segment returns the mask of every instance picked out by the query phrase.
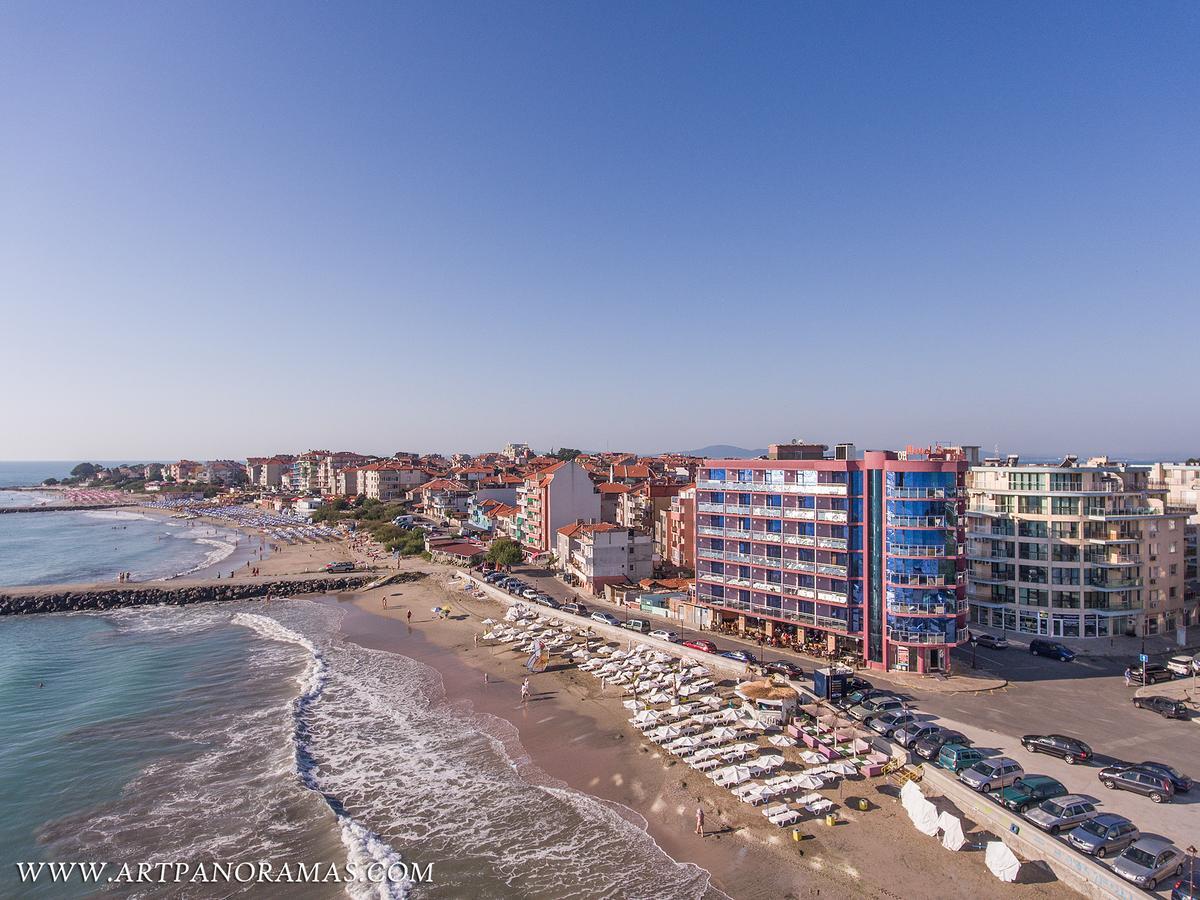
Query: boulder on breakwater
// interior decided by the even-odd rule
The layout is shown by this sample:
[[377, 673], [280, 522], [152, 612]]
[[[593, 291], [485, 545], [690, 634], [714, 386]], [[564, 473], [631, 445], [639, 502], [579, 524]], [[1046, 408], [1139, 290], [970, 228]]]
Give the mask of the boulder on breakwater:
[[156, 605], [186, 605], [199, 603], [260, 598], [268, 596], [280, 597], [311, 593], [331, 593], [357, 589], [372, 579], [371, 575], [351, 575], [342, 577], [326, 577], [238, 583], [217, 581], [169, 587], [156, 587], [149, 584], [107, 588], [85, 587], [46, 591], [29, 590], [23, 593], [0, 593], [0, 615], [10, 615], [108, 609]]

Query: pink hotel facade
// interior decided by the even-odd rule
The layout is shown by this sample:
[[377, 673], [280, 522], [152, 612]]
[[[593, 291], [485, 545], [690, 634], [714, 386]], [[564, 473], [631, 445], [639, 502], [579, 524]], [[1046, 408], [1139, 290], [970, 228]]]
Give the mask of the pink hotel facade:
[[860, 458], [708, 459], [697, 474], [695, 520], [696, 603], [710, 610], [711, 623], [758, 631], [858, 655], [868, 668], [922, 672], [948, 671], [951, 649], [966, 639], [965, 477], [969, 461], [958, 447], [903, 451], [866, 451]]

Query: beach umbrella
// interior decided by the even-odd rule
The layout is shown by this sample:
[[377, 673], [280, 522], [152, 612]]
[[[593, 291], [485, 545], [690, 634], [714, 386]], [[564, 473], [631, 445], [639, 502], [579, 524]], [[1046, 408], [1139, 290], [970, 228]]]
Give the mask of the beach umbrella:
[[632, 722], [640, 727], [645, 727], [649, 725], [657, 724], [660, 720], [659, 714], [652, 710], [643, 710], [633, 717]]
[[782, 735], [773, 735], [768, 738], [769, 742], [775, 746], [782, 747], [792, 746], [795, 742], [786, 736]]
[[663, 691], [658, 691], [651, 694], [649, 698], [649, 702], [657, 704], [670, 702], [674, 699], [672, 695]]
[[857, 770], [854, 766], [844, 762], [836, 761], [830, 763], [825, 767], [827, 771], [838, 775], [845, 776], [856, 774]]
[[672, 748], [677, 752], [683, 750], [698, 748], [701, 744], [700, 738], [693, 736], [683, 736], [671, 744]]
[[651, 739], [658, 743], [664, 743], [680, 737], [683, 733], [676, 726], [666, 726], [656, 730], [655, 736]]
[[805, 750], [800, 753], [800, 757], [802, 761], [809, 765], [817, 765], [825, 762], [825, 757], [815, 751], [809, 750]]
[[794, 789], [812, 791], [824, 786], [824, 779], [817, 775], [809, 773], [802, 773], [793, 777], [792, 782]]
[[711, 741], [721, 743], [736, 740], [738, 735], [735, 729], [727, 727], [718, 727], [709, 732], [708, 736]]

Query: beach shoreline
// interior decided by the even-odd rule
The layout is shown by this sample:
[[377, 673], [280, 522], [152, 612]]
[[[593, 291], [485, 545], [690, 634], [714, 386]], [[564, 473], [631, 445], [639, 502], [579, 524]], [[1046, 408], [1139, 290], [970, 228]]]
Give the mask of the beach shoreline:
[[[1075, 895], [1061, 884], [1047, 880], [1001, 886], [984, 867], [979, 853], [949, 854], [937, 842], [916, 833], [894, 797], [879, 789], [881, 780], [851, 780], [841, 785], [837, 827], [810, 819], [800, 824], [801, 840], [765, 821], [759, 808], [751, 807], [645, 739], [628, 722], [622, 694], [555, 658], [547, 672], [531, 675], [532, 697], [527, 705], [519, 702], [524, 658], [509, 645], [474, 644], [484, 631], [483, 618], [502, 618], [504, 607], [493, 600], [468, 596], [455, 587], [455, 570], [418, 560], [400, 565], [429, 573], [420, 581], [342, 595], [329, 601], [346, 610], [340, 637], [368, 648], [398, 653], [429, 665], [442, 675], [447, 704], [507, 721], [517, 738], [509, 753], [527, 761], [528, 778], [545, 779], [606, 803], [644, 830], [677, 864], [697, 866], [709, 872], [713, 894], [743, 898], [845, 896], [889, 898], [927, 895], [931, 872], [942, 881], [938, 894], [963, 897], [1003, 893], [1016, 897], [1061, 898]], [[696, 806], [704, 808], [709, 835], [702, 838], [693, 833]], [[869, 812], [849, 808], [851, 797], [868, 799]], [[449, 604], [451, 618], [439, 619], [430, 608]], [[411, 628], [404, 622], [411, 610]]]

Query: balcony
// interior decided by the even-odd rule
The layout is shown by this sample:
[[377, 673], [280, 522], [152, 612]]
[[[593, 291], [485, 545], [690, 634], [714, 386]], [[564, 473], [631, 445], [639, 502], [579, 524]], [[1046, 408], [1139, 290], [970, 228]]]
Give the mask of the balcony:
[[887, 613], [894, 615], [956, 616], [960, 610], [955, 603], [937, 603], [915, 604], [887, 603]]
[[816, 543], [816, 547], [826, 549], [845, 550], [848, 545], [848, 541], [843, 538], [838, 538], [818, 537]]
[[958, 583], [956, 578], [939, 575], [908, 574], [904, 573], [885, 572], [885, 581], [890, 584], [903, 587], [953, 587]]
[[846, 523], [848, 520], [848, 512], [843, 510], [819, 510], [817, 512], [817, 520], [822, 521], [840, 523]]
[[784, 518], [811, 520], [815, 520], [816, 516], [816, 510], [807, 508], [783, 508], [783, 514]]
[[1089, 510], [1085, 512], [1085, 518], [1094, 521], [1101, 521], [1113, 519], [1123, 519], [1151, 517], [1160, 515], [1159, 511], [1150, 507], [1127, 507], [1122, 509], [1102, 510]]
[[771, 543], [776, 544], [781, 543], [783, 535], [777, 532], [760, 532], [756, 531], [747, 533], [751, 541], [765, 543]]
[[1145, 584], [1142, 578], [1128, 578], [1127, 579], [1111, 580], [1088, 579], [1086, 582], [1086, 587], [1093, 590], [1110, 591], [1122, 591], [1142, 588]]
[[895, 544], [889, 543], [886, 549], [888, 556], [930, 558], [944, 558], [946, 554], [946, 548], [944, 544], [934, 545], [923, 545]]
[[697, 533], [706, 536], [723, 537], [725, 536], [725, 532], [723, 528], [717, 528], [709, 526], [697, 526]]
[[802, 494], [847, 496], [847, 485], [836, 483], [801, 484], [790, 483], [743, 482], [701, 480], [697, 482], [699, 489], [743, 493]]
[[1085, 559], [1085, 564], [1097, 567], [1114, 568], [1137, 566], [1142, 563], [1142, 559], [1139, 555], [1111, 554], [1106, 557], [1089, 558]]
[[955, 527], [945, 516], [901, 516], [888, 514], [887, 519], [888, 527], [907, 528], [932, 528], [951, 529]]
[[702, 548], [695, 551], [698, 558], [713, 560], [723, 560], [727, 557], [724, 551]]
[[910, 644], [928, 644], [941, 645], [958, 643], [954, 633], [928, 632], [911, 632], [888, 628], [888, 638], [890, 642]]
[[959, 496], [956, 488], [899, 487], [890, 489], [885, 493], [888, 499], [927, 499], [932, 500], [943, 499], [955, 499]]

